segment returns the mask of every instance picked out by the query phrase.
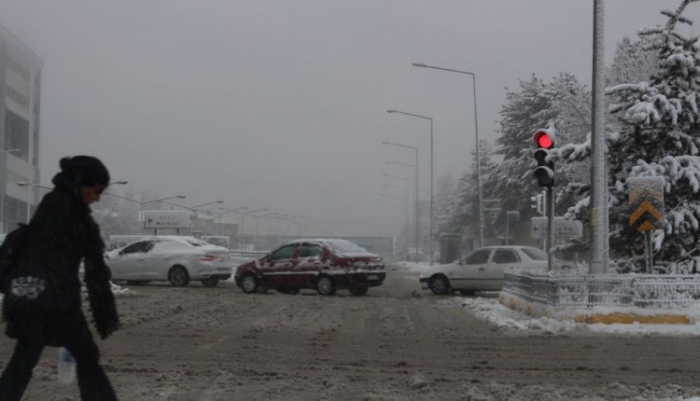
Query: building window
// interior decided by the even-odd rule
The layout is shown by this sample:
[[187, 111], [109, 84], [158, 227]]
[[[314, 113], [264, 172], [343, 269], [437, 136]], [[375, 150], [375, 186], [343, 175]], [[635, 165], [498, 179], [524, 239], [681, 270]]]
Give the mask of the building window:
[[11, 153], [27, 162], [29, 158], [29, 122], [25, 119], [14, 113], [8, 109], [6, 109], [5, 130], [5, 149], [16, 149], [18, 150]]
[[16, 228], [19, 223], [25, 223], [27, 219], [27, 203], [18, 199], [13, 198], [5, 195], [4, 200], [5, 200], [3, 221], [6, 233]]

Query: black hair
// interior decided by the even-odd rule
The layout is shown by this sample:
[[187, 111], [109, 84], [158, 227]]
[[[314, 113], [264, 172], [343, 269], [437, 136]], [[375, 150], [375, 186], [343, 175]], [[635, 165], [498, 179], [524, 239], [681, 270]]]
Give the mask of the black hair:
[[97, 158], [92, 156], [78, 155], [80, 156], [65, 157], [60, 160], [59, 165], [63, 174], [77, 186], [108, 186], [110, 181], [110, 176], [106, 166]]

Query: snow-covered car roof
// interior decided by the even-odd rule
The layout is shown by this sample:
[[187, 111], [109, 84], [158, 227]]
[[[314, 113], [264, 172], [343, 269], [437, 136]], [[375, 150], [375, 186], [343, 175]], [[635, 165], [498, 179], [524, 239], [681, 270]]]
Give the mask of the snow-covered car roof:
[[332, 239], [316, 238], [314, 239], [299, 239], [288, 242], [286, 245], [298, 243], [306, 243], [311, 242], [322, 243], [332, 248], [337, 252], [346, 256], [361, 255], [375, 255], [351, 241], [342, 239]]
[[228, 251], [228, 249], [224, 247], [218, 246], [197, 238], [185, 236], [177, 236], [165, 235], [163, 236], [157, 236], [145, 237], [131, 243], [130, 244], [118, 249], [122, 249], [134, 243], [143, 241], [147, 240], [164, 241], [162, 240], [176, 242], [184, 245], [198, 248], [203, 250], [220, 251]]

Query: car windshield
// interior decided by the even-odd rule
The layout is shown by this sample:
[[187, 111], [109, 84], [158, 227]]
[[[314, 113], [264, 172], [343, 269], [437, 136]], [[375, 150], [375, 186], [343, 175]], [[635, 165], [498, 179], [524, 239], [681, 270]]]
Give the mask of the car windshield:
[[349, 241], [337, 240], [328, 241], [329, 244], [336, 252], [344, 254], [365, 254], [369, 252], [367, 250]]
[[199, 247], [205, 247], [213, 245], [213, 244], [210, 243], [202, 240], [194, 239], [186, 239], [185, 242], [192, 246]]
[[537, 248], [531, 247], [524, 247], [520, 249], [531, 259], [537, 261], [546, 261], [548, 258], [548, 254], [543, 251]]

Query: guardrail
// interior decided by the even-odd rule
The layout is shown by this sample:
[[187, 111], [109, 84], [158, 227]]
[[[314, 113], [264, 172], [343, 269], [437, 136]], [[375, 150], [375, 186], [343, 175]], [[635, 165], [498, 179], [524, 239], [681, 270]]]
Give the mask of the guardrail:
[[267, 254], [269, 252], [265, 251], [239, 250], [230, 250], [230, 256], [235, 265], [241, 264], [253, 259], [261, 257]]
[[530, 302], [556, 307], [589, 307], [600, 306], [685, 309], [700, 309], [700, 275], [642, 275], [636, 274], [578, 275], [570, 273], [562, 273], [526, 272], [517, 272], [505, 273], [503, 291], [509, 294]]

